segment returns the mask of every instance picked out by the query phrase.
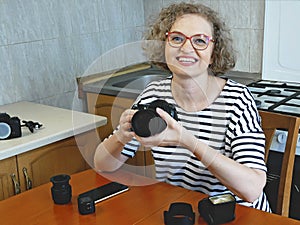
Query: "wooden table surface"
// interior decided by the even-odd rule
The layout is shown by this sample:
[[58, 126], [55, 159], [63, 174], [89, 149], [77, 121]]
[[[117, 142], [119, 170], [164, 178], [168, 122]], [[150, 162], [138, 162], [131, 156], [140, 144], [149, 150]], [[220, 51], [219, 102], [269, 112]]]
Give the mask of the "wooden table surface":
[[[154, 183], [146, 186], [140, 184], [147, 183], [151, 183], [149, 179], [140, 177], [124, 172], [120, 172], [109, 174], [105, 174], [105, 177], [98, 174], [92, 170], [88, 170], [71, 176], [70, 183], [72, 187], [72, 198], [71, 203], [64, 205], [55, 205], [51, 197], [51, 182], [0, 202], [0, 224], [7, 225], [78, 225], [91, 225], [95, 224], [108, 225], [116, 225], [147, 224], [151, 225], [160, 224], [164, 224], [163, 215], [163, 210], [168, 210], [171, 203], [176, 202], [186, 202], [192, 204], [196, 217], [195, 224], [206, 224], [200, 216], [197, 209], [198, 201], [207, 196], [200, 193], [177, 187], [164, 183]], [[118, 181], [132, 185], [128, 191], [99, 203], [96, 206], [96, 213], [87, 215], [80, 215], [77, 206], [77, 196], [83, 192], [110, 182], [112, 180]], [[249, 225], [266, 224], [279, 225], [300, 224], [300, 221], [291, 219], [249, 208], [237, 205], [236, 210], [236, 219], [229, 224]]]

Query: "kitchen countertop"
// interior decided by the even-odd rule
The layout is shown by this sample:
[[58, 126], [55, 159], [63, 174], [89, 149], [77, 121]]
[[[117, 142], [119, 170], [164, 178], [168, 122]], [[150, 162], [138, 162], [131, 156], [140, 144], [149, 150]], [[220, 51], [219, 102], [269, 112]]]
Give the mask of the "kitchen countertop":
[[22, 127], [22, 137], [5, 140], [0, 140], [0, 160], [32, 150], [64, 139], [96, 128], [105, 125], [108, 120], [104, 117], [86, 113], [69, 110], [35, 103], [24, 101], [0, 106], [0, 112], [2, 113], [7, 112], [11, 117], [15, 116], [19, 117], [21, 121], [23, 120], [37, 122], [41, 123], [43, 125], [41, 129], [37, 130], [32, 134], [27, 127]]

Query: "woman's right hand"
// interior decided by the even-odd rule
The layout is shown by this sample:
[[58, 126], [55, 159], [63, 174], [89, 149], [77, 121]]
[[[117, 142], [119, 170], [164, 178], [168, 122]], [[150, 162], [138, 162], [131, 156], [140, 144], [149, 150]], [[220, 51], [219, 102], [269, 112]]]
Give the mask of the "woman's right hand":
[[119, 122], [119, 128], [115, 133], [116, 136], [119, 142], [121, 142], [124, 146], [127, 142], [131, 141], [134, 136], [134, 132], [132, 131], [131, 120], [134, 114], [137, 110], [127, 109], [121, 114]]

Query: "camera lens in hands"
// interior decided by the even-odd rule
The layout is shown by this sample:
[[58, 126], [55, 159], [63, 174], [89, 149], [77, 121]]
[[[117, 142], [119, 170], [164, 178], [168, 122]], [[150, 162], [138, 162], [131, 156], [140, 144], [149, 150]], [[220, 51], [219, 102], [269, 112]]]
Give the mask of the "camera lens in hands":
[[131, 123], [132, 123], [132, 129], [138, 136], [143, 137], [147, 137], [152, 136], [161, 132], [165, 129], [167, 125], [165, 121], [162, 119], [158, 113], [156, 113], [156, 108], [158, 107], [162, 109], [168, 113], [173, 118], [178, 121], [178, 118], [175, 106], [171, 104], [170, 104], [164, 100], [162, 100], [158, 99], [153, 101], [149, 104], [142, 104], [138, 103], [131, 108], [139, 110], [133, 115]]
[[135, 113], [132, 119], [132, 126], [133, 130], [138, 136], [143, 137], [147, 137], [152, 136], [161, 132], [166, 128], [166, 123], [157, 113], [152, 110], [140, 110]]

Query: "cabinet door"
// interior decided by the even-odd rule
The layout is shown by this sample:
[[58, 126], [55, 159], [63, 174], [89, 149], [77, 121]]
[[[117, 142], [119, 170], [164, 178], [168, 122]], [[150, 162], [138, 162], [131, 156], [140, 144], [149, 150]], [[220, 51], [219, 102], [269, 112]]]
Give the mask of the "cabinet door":
[[2, 200], [11, 196], [14, 195], [15, 187], [14, 189], [14, 184], [12, 180], [12, 175], [15, 175], [16, 179], [17, 180], [18, 180], [17, 167], [16, 161], [16, 157], [12, 157], [0, 161], [0, 200]]
[[108, 137], [116, 127], [118, 125], [121, 114], [127, 109], [130, 108], [134, 101], [133, 99], [124, 98], [106, 95], [100, 95], [92, 93], [87, 93], [87, 97], [88, 111], [90, 113], [107, 117], [107, 123], [106, 125], [99, 128], [98, 129], [99, 135], [102, 141], [104, 138]]
[[[106, 95], [100, 95], [92, 93], [87, 93], [87, 100], [88, 112], [91, 113], [107, 117], [107, 125], [98, 128], [99, 136], [102, 140], [110, 135], [119, 123], [120, 116], [124, 110], [130, 108], [134, 101], [134, 99], [130, 99]], [[143, 175], [151, 177], [155, 177], [154, 164], [152, 156], [151, 151], [147, 150], [141, 145], [139, 152], [138, 150], [134, 158], [129, 158], [123, 166], [124, 169], [133, 172], [137, 174]]]
[[87, 168], [85, 160], [82, 156], [80, 151], [76, 141], [74, 137], [72, 137], [67, 139], [53, 143], [43, 147], [21, 154], [17, 156], [17, 160], [21, 190], [24, 191], [28, 188], [28, 180], [25, 175], [24, 168], [26, 169], [29, 177], [29, 184], [31, 181], [33, 187], [49, 182], [51, 177], [58, 174], [72, 174], [86, 169]]

